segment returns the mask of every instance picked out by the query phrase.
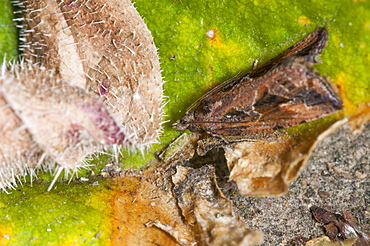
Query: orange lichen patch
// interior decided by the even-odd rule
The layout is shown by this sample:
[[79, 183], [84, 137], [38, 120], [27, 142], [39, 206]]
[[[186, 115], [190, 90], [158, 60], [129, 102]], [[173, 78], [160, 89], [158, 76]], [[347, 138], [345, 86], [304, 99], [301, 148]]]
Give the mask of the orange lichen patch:
[[358, 106], [357, 110], [353, 116], [349, 119], [349, 124], [351, 128], [351, 129], [355, 134], [362, 131], [364, 128], [364, 124], [366, 124], [370, 122], [370, 103], [360, 103]]
[[221, 46], [223, 44], [220, 38], [220, 36], [218, 32], [218, 29], [214, 28], [210, 28], [212, 29], [208, 29], [206, 33], [206, 37], [211, 43], [213, 45], [217, 46]]
[[309, 24], [310, 22], [308, 18], [306, 17], [300, 17], [298, 20], [299, 23], [303, 25]]
[[153, 183], [156, 181], [148, 182], [145, 178], [135, 177], [124, 177], [116, 180], [118, 185], [113, 187], [114, 191], [110, 201], [112, 209], [112, 230], [111, 245], [179, 245], [169, 234], [155, 227], [147, 227], [146, 224], [152, 221], [159, 220], [163, 223], [170, 224], [175, 221], [175, 217], [171, 212], [175, 206], [171, 207], [173, 201], [166, 199], [167, 198]]

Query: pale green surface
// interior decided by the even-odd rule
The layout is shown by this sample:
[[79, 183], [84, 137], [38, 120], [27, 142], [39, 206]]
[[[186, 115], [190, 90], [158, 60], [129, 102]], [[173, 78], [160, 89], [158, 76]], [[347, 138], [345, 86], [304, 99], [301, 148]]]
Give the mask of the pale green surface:
[[19, 189], [11, 191], [11, 194], [2, 194], [0, 200], [0, 245], [91, 245], [105, 245], [109, 241], [111, 225], [110, 210], [109, 204], [110, 194], [106, 183], [101, 184], [97, 183], [89, 182], [70, 184], [64, 182], [56, 184], [55, 188], [51, 192], [46, 192], [45, 184], [34, 184], [33, 187], [19, 187]]
[[3, 61], [4, 57], [8, 60], [17, 56], [17, 30], [13, 21], [12, 6], [9, 1], [5, 0], [1, 0], [0, 3], [0, 63], [4, 62]]
[[[121, 162], [126, 166], [142, 166], [155, 159], [154, 153], [165, 146], [180, 133], [173, 130], [172, 124], [183, 116], [186, 108], [209, 89], [244, 70], [251, 69], [256, 59], [261, 64], [300, 40], [319, 26], [328, 27], [330, 39], [328, 46], [321, 57], [323, 63], [315, 66], [323, 75], [331, 77], [332, 81], [340, 86], [347, 110], [351, 112], [352, 106], [362, 101], [370, 101], [370, 80], [368, 71], [370, 60], [370, 1], [357, 2], [353, 1], [303, 1], [293, 5], [291, 1], [244, 1], [184, 0], [180, 1], [166, 0], [151, 1], [147, 0], [137, 0], [135, 5], [152, 32], [158, 49], [165, 83], [165, 92], [168, 102], [165, 108], [168, 122], [164, 126], [164, 132], [160, 145], [156, 145], [150, 153], [143, 158], [141, 154], [133, 155], [127, 152]], [[32, 235], [39, 235], [51, 241], [60, 236], [67, 238], [82, 234], [92, 242], [94, 234], [104, 222], [105, 212], [100, 211], [109, 207], [102, 196], [99, 210], [88, 202], [95, 192], [100, 193], [100, 189], [93, 186], [77, 184], [75, 186], [58, 184], [57, 189], [50, 193], [45, 193], [48, 184], [36, 184], [32, 188], [27, 185], [9, 195], [4, 194], [0, 195], [0, 219], [0, 233], [12, 235], [17, 235], [17, 242], [24, 244]], [[3, 0], [0, 4], [2, 22], [1, 29], [7, 35], [0, 35], [0, 47], [3, 55], [5, 50], [14, 57], [17, 43], [10, 15], [6, 16], [8, 3]], [[214, 41], [207, 39], [206, 32], [211, 29], [216, 30], [217, 37]], [[46, 230], [50, 224], [52, 230], [48, 235]], [[99, 162], [103, 165], [108, 162], [103, 158]], [[107, 239], [105, 233], [99, 240]], [[308, 24], [301, 23], [308, 19]], [[29, 217], [37, 218], [36, 222]]]

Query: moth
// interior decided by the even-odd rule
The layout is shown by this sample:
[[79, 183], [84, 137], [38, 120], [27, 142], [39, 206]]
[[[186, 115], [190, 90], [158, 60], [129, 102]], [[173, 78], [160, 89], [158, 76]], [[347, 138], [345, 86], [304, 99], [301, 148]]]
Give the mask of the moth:
[[324, 28], [317, 28], [314, 32], [263, 65], [241, 76], [235, 77], [216, 87], [208, 92], [187, 109], [185, 116], [174, 125], [178, 130], [203, 131], [211, 135], [232, 136], [246, 136], [264, 132], [268, 132], [297, 125], [317, 119], [333, 113], [342, 108], [342, 101], [326, 77], [321, 76], [312, 66], [319, 62], [317, 57], [321, 54], [328, 41], [328, 31]]

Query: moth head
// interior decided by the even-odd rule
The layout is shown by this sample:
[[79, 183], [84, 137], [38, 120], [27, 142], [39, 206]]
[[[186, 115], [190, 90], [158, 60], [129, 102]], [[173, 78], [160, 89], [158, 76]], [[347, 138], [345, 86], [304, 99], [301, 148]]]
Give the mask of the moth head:
[[176, 130], [185, 130], [187, 129], [193, 132], [195, 132], [200, 130], [202, 129], [193, 123], [194, 122], [189, 115], [185, 115], [185, 117], [183, 119], [179, 120], [175, 123], [173, 125]]

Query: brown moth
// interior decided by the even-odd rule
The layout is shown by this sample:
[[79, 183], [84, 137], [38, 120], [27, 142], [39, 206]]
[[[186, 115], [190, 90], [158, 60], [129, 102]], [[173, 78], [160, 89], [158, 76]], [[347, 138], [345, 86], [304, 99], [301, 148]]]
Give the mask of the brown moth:
[[324, 28], [318, 28], [304, 39], [261, 66], [242, 76], [234, 78], [222, 84], [211, 90], [193, 104], [187, 111], [183, 119], [177, 122], [175, 126], [178, 130], [203, 131], [213, 135], [232, 136], [247, 136], [262, 132], [269, 132], [277, 129], [290, 127], [310, 121], [333, 113], [342, 108], [342, 101], [326, 78], [322, 76], [313, 68], [313, 64], [318, 63], [317, 56], [322, 53], [328, 39], [328, 31]]

